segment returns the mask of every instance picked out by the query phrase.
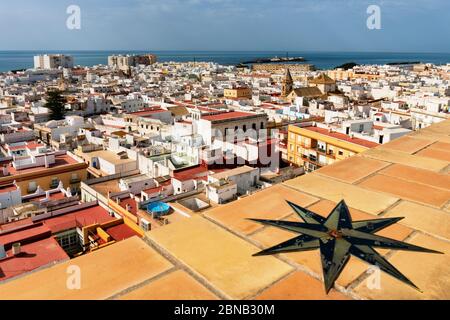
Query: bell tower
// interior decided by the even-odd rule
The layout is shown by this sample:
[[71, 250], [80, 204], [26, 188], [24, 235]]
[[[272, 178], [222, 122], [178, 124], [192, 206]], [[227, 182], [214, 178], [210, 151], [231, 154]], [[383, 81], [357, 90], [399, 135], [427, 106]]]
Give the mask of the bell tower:
[[293, 81], [289, 68], [286, 68], [285, 76], [282, 85], [282, 97], [286, 97], [292, 92], [293, 88]]

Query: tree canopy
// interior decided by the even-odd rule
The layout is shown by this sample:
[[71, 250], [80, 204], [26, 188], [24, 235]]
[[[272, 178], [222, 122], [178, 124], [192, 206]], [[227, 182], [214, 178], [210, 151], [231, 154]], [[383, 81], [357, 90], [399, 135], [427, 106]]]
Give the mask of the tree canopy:
[[47, 101], [44, 107], [48, 108], [50, 116], [49, 115], [50, 120], [63, 120], [66, 112], [65, 107], [66, 99], [62, 96], [62, 92], [58, 90], [49, 90], [47, 93], [46, 101]]

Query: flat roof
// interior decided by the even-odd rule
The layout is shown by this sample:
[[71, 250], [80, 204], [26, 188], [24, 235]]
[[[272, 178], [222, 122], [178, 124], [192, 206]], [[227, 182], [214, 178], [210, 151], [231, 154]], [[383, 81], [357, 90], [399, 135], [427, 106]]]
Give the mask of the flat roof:
[[69, 259], [68, 255], [65, 252], [59, 245], [55, 239], [50, 237], [28, 244], [21, 246], [21, 254], [13, 257], [12, 250], [7, 251], [8, 258], [0, 260], [0, 282], [20, 275], [44, 266], [64, 261]]
[[107, 210], [100, 206], [96, 205], [88, 208], [79, 210], [63, 215], [43, 220], [44, 225], [51, 229], [52, 233], [59, 232], [77, 227], [77, 225], [87, 226], [98, 223], [99, 224], [112, 221], [117, 219], [110, 216]]
[[218, 173], [211, 175], [211, 177], [215, 177], [214, 178], [219, 180], [222, 179], [226, 179], [230, 177], [252, 172], [256, 170], [258, 170], [258, 168], [254, 168], [244, 165], [246, 166], [243, 166], [228, 170]]
[[132, 162], [136, 162], [137, 161], [129, 158], [125, 159], [121, 159], [117, 154], [111, 151], [107, 150], [98, 150], [100, 151], [96, 151], [84, 153], [79, 152], [81, 153], [78, 154], [83, 157], [86, 157], [91, 160], [92, 158], [96, 157], [104, 159], [104, 160], [109, 162], [112, 164], [117, 165], [124, 164]]
[[[55, 163], [49, 165], [49, 168], [61, 167], [65, 166], [79, 163], [78, 161], [66, 154], [62, 154], [64, 155], [56, 155], [55, 158]], [[44, 165], [40, 166], [27, 169], [18, 170], [15, 168], [11, 166], [7, 166], [8, 172], [12, 175], [30, 173], [39, 171], [43, 171], [47, 169]]]
[[[45, 300], [62, 299], [72, 300], [87, 299], [105, 299], [115, 296], [124, 290], [142, 283], [167, 271], [172, 268], [172, 264], [143, 241], [136, 236], [104, 248], [71, 260], [56, 265], [38, 272], [26, 275], [16, 280], [0, 285], [1, 294], [0, 299], [28, 300], [33, 299]], [[67, 272], [70, 266], [76, 266], [80, 268], [82, 276], [81, 290], [67, 290]]]

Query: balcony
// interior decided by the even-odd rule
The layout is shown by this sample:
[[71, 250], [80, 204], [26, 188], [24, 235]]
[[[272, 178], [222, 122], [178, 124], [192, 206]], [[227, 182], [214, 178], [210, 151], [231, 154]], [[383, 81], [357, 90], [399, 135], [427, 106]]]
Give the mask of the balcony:
[[320, 161], [315, 157], [311, 157], [310, 155], [310, 157], [303, 159], [306, 161], [317, 166], [318, 168], [323, 167], [329, 165], [326, 163], [324, 163]]

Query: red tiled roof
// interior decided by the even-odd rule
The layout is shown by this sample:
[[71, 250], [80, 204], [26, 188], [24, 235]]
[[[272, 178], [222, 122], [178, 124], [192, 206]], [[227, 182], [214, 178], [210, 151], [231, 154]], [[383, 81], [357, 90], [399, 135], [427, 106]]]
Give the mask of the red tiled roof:
[[27, 148], [32, 150], [42, 146], [44, 146], [44, 144], [42, 144], [32, 141], [33, 142], [28, 142], [22, 145], [16, 146], [6, 146], [7, 148], [8, 149], [12, 151], [15, 150], [25, 149]]
[[13, 257], [11, 250], [7, 251], [8, 257], [0, 261], [0, 281], [2, 281], [22, 274], [52, 263], [69, 259], [68, 255], [67, 255], [54, 238], [50, 237], [42, 240], [21, 246], [21, 254]]
[[[64, 155], [59, 155], [55, 156], [55, 163], [50, 165], [49, 168], [53, 168], [55, 167], [69, 165], [78, 163], [77, 161], [68, 155], [66, 154], [62, 154]], [[17, 170], [13, 167], [12, 166], [8, 166], [7, 168], [10, 174], [12, 175], [19, 174], [28, 173], [45, 170], [47, 169], [43, 166], [35, 167], [27, 169]]]
[[342, 140], [369, 148], [373, 148], [379, 145], [380, 144], [376, 143], [358, 138], [351, 138], [351, 137], [341, 133], [335, 132], [329, 132], [329, 130], [321, 128], [310, 126], [308, 127], [303, 127], [303, 129], [309, 130], [315, 132], [328, 136]]
[[229, 112], [213, 115], [203, 116], [202, 119], [209, 121], [213, 121], [228, 120], [242, 118], [253, 116], [256, 116], [256, 114], [251, 113], [247, 113], [235, 111], [233, 112]]
[[208, 169], [202, 166], [198, 166], [196, 167], [187, 169], [178, 171], [179, 172], [175, 172], [173, 177], [178, 180], [183, 181], [192, 179], [196, 179], [207, 175], [208, 173]]
[[0, 233], [26, 226], [27, 225], [32, 225], [33, 223], [31, 218], [28, 218], [24, 219], [1, 225], [0, 226]]
[[15, 185], [6, 185], [4, 186], [0, 186], [0, 193], [4, 193], [11, 192], [17, 190], [17, 186]]
[[17, 243], [21, 243], [23, 244], [51, 236], [51, 233], [49, 227], [42, 224], [34, 224], [36, 225], [26, 226], [19, 230], [10, 232], [6, 231], [6, 234], [0, 234], [0, 243], [8, 249], [12, 244]]
[[158, 193], [158, 192], [162, 191], [165, 186], [159, 186], [157, 187], [151, 188], [143, 190], [142, 192], [148, 194]]
[[74, 228], [78, 225], [87, 226], [92, 225], [97, 223], [101, 224], [102, 223], [109, 222], [115, 219], [109, 215], [107, 211], [103, 208], [98, 205], [92, 207], [76, 211], [63, 215], [57, 217], [53, 217], [45, 220], [42, 222], [51, 229], [52, 233], [54, 233]]
[[126, 209], [127, 205], [131, 206], [130, 207], [130, 212], [134, 215], [138, 214], [137, 213], [137, 205], [135, 200], [131, 198], [125, 198], [127, 199], [122, 199], [120, 202], [120, 206], [125, 209]]
[[140, 236], [139, 234], [125, 224], [121, 224], [114, 226], [105, 230], [115, 241], [121, 241], [130, 238], [134, 236]]

